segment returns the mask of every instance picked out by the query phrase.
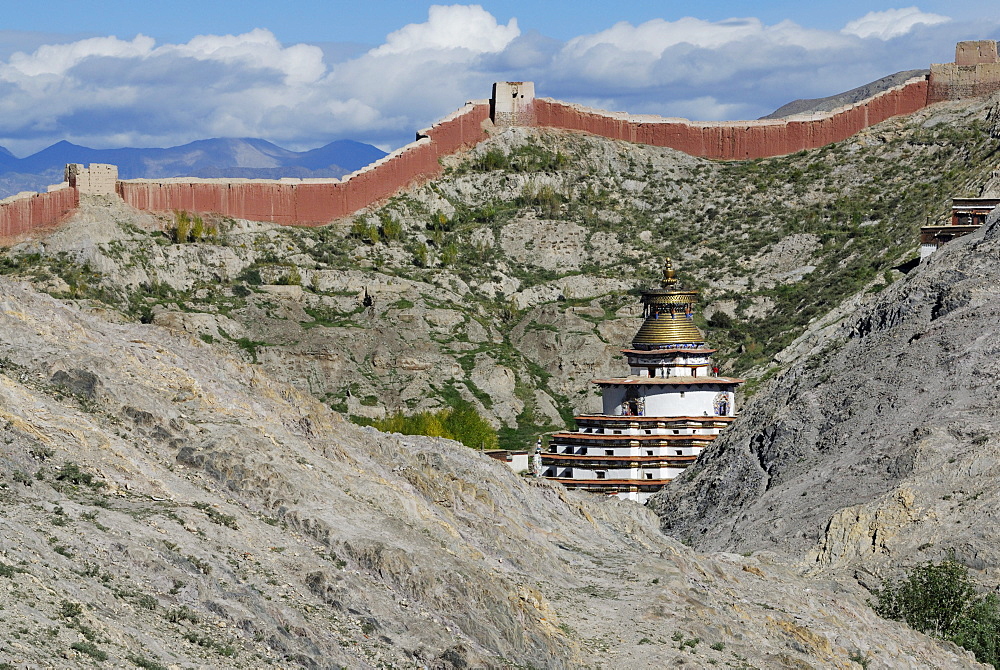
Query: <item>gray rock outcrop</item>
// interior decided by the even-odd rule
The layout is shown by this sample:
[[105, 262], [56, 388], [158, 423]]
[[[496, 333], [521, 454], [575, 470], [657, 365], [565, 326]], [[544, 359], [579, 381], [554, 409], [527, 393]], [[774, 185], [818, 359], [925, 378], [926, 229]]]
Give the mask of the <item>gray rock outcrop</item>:
[[995, 400], [1000, 386], [1000, 282], [1000, 227], [996, 213], [979, 233], [947, 244], [908, 276], [872, 298], [854, 302], [854, 310], [818, 323], [791, 348], [798, 361], [772, 379], [748, 402], [736, 424], [691, 468], [650, 502], [667, 533], [688, 539], [703, 550], [775, 551], [787, 554], [808, 568], [863, 575], [954, 555], [988, 584], [1000, 582], [1000, 546], [994, 538], [1000, 504], [1000, 407]]

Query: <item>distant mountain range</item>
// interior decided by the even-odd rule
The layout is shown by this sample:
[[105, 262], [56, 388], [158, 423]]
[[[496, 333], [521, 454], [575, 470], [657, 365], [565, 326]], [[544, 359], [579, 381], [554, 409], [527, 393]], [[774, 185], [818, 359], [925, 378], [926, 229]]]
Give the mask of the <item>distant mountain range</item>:
[[62, 141], [24, 158], [18, 158], [0, 146], [0, 198], [22, 191], [44, 191], [47, 185], [62, 181], [64, 166], [68, 163], [107, 163], [117, 165], [121, 179], [187, 176], [211, 178], [216, 177], [267, 178], [294, 177], [304, 178], [341, 177], [369, 164], [387, 154], [372, 145], [349, 140], [338, 140], [318, 148], [302, 152], [291, 151], [261, 139], [247, 138], [214, 138], [168, 148], [140, 148], [94, 149]]

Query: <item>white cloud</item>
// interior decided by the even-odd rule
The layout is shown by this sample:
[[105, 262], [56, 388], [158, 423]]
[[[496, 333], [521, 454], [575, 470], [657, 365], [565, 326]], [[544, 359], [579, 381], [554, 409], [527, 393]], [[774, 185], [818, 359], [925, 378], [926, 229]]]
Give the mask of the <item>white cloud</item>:
[[[213, 136], [258, 136], [292, 148], [311, 148], [342, 137], [396, 147], [412, 139], [415, 132], [459, 107], [465, 100], [487, 98], [493, 81], [534, 79], [539, 95], [614, 109], [706, 120], [760, 116], [793, 99], [831, 95], [902, 69], [918, 68], [948, 58], [955, 40], [997, 36], [997, 22], [967, 26], [912, 9], [869, 14], [841, 30], [818, 31], [787, 21], [769, 25], [754, 17], [711, 22], [691, 17], [670, 21], [656, 19], [637, 25], [617, 23], [604, 30], [562, 42], [531, 31], [522, 36], [516, 18], [504, 25], [479, 5], [431, 6], [425, 22], [407, 25], [387, 35], [383, 44], [349, 59], [323, 55], [321, 48], [304, 44], [284, 45], [268, 30], [258, 29], [239, 35], [202, 35], [180, 44], [159, 44], [142, 34], [130, 40], [104, 37], [34, 47], [39, 39], [12, 41], [5, 52], [0, 31], [0, 61], [0, 144], [23, 156], [62, 139], [97, 147], [120, 145], [170, 146]], [[13, 44], [31, 44], [34, 51], [13, 53]]]
[[495, 17], [478, 5], [432, 5], [429, 9], [428, 21], [420, 24], [409, 24], [387, 36], [386, 43], [373, 51], [372, 55], [400, 54], [422, 50], [465, 49], [475, 53], [495, 53], [501, 51], [520, 34], [516, 19], [511, 19], [506, 26], [498, 23]]
[[176, 54], [191, 57], [198, 60], [237, 64], [252, 68], [271, 68], [281, 71], [289, 84], [305, 83], [318, 80], [326, 71], [322, 51], [319, 47], [300, 44], [284, 48], [269, 30], [256, 29], [241, 35], [216, 36], [212, 35], [197, 36], [186, 44], [165, 46], [155, 51], [156, 55]]
[[933, 26], [951, 21], [950, 17], [924, 12], [915, 7], [870, 12], [864, 16], [846, 24], [841, 32], [863, 38], [876, 38], [882, 40], [888, 40], [905, 35], [918, 25]]
[[86, 39], [66, 44], [50, 45], [43, 45], [30, 55], [19, 52], [12, 54], [5, 69], [29, 77], [47, 74], [61, 75], [87, 58], [97, 57], [126, 58], [149, 55], [155, 43], [154, 39], [138, 34], [132, 41], [124, 41], [112, 36]]
[[716, 22], [712, 22], [690, 17], [686, 17], [672, 22], [656, 18], [636, 26], [622, 21], [608, 29], [594, 34], [573, 38], [565, 45], [564, 54], [569, 57], [581, 57], [591, 49], [609, 47], [626, 52], [640, 52], [658, 58], [670, 47], [684, 45], [708, 49], [718, 49], [731, 44], [749, 40], [778, 45], [793, 45], [811, 49], [825, 48], [843, 43], [843, 39], [836, 35], [821, 31], [806, 29], [790, 21], [784, 21], [773, 26], [766, 26], [757, 18], [734, 18]]

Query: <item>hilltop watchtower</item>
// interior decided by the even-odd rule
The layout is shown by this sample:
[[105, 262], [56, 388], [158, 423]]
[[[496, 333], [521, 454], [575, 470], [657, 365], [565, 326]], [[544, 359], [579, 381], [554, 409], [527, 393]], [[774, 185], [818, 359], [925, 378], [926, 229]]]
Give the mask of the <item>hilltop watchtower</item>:
[[498, 82], [493, 85], [491, 104], [491, 118], [495, 126], [501, 127], [510, 126], [533, 126], [536, 122], [534, 110], [535, 91], [533, 82]]

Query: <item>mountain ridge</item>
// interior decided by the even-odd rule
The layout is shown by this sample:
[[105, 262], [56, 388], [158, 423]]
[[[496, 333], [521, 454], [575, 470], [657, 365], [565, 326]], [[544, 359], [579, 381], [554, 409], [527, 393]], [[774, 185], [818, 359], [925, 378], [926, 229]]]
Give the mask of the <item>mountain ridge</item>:
[[313, 178], [338, 178], [355, 171], [385, 156], [385, 152], [371, 145], [351, 140], [337, 140], [316, 148], [299, 152], [288, 150], [260, 138], [212, 138], [166, 148], [141, 148], [93, 149], [63, 140], [23, 158], [18, 158], [0, 146], [0, 197], [27, 190], [44, 191], [47, 185], [61, 181], [64, 165], [68, 163], [104, 163], [117, 165], [120, 179], [179, 177], [186, 176], [261, 178], [290, 177]]

